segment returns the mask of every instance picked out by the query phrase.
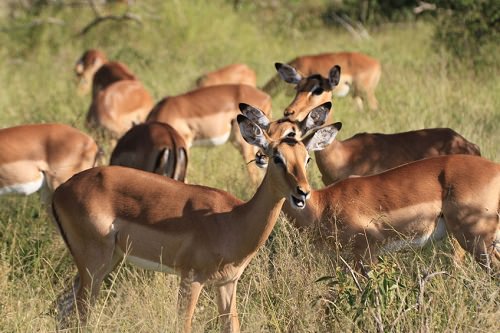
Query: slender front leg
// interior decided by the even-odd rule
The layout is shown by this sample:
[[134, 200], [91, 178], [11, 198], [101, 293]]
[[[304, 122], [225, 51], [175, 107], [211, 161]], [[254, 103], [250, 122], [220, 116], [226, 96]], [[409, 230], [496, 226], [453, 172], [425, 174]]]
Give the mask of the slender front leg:
[[239, 323], [237, 310], [236, 305], [236, 292], [237, 280], [226, 283], [226, 284], [218, 286], [217, 295], [217, 302], [219, 314], [221, 321], [221, 332], [236, 333], [240, 333], [240, 327]]
[[183, 320], [183, 332], [187, 333], [191, 332], [192, 326], [192, 319], [197, 302], [201, 291], [203, 287], [203, 283], [192, 277], [192, 274], [181, 275], [181, 280], [179, 288], [178, 303], [178, 321]]

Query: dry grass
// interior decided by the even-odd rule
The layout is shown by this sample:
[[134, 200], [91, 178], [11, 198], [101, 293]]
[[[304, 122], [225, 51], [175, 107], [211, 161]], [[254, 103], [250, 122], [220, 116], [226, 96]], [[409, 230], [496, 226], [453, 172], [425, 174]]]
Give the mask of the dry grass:
[[[235, 61], [245, 62], [257, 70], [260, 85], [274, 74], [273, 61], [286, 61], [297, 55], [327, 51], [358, 50], [380, 58], [384, 72], [377, 93], [381, 108], [379, 113], [358, 113], [349, 98], [334, 101], [335, 118], [344, 123], [341, 139], [361, 131], [394, 132], [427, 127], [451, 127], [479, 145], [485, 157], [498, 161], [500, 141], [496, 128], [500, 122], [500, 74], [494, 71], [486, 77], [477, 77], [471, 69], [456, 66], [446, 55], [431, 48], [432, 26], [424, 23], [384, 27], [372, 33], [372, 40], [357, 41], [344, 31], [327, 28], [309, 31], [264, 25], [253, 12], [235, 12], [224, 2], [172, 2], [152, 1], [135, 7], [145, 22], [142, 27], [105, 23], [81, 39], [72, 37], [91, 17], [91, 12], [69, 8], [42, 10], [39, 16], [61, 18], [65, 23], [63, 27], [48, 25], [32, 29], [26, 26], [34, 16], [19, 15], [0, 24], [0, 97], [0, 127], [26, 123], [59, 121], [84, 129], [82, 121], [88, 105], [88, 97], [77, 96], [71, 70], [73, 63], [85, 48], [100, 47], [111, 56], [128, 63], [157, 98], [180, 93], [191, 87], [198, 74]], [[496, 332], [500, 313], [499, 282], [492, 280], [468, 257], [464, 265], [456, 266], [450, 257], [450, 246], [446, 242], [430, 248], [385, 256], [370, 280], [360, 278], [360, 291], [336, 250], [315, 248], [309, 235], [298, 232], [282, 217], [271, 238], [246, 270], [239, 285], [238, 304], [243, 332], [328, 332], [341, 331], [370, 332], [382, 328], [386, 331], [411, 332]], [[50, 332], [56, 330], [51, 309], [55, 298], [67, 286], [75, 270], [64, 244], [39, 203], [38, 195], [27, 197], [0, 198], [0, 332]], [[177, 277], [142, 271], [125, 265], [113, 273], [103, 290], [87, 327], [83, 332], [171, 332], [176, 319]], [[243, 162], [235, 149], [228, 144], [214, 149], [193, 148], [188, 174], [189, 181], [225, 189], [246, 200], [252, 195]], [[218, 328], [214, 291], [209, 287], [202, 294], [195, 316], [195, 332], [216, 332]], [[281, 94], [273, 100], [274, 112], [277, 117], [291, 97]], [[322, 186], [317, 168], [311, 167], [310, 182], [317, 188]]]

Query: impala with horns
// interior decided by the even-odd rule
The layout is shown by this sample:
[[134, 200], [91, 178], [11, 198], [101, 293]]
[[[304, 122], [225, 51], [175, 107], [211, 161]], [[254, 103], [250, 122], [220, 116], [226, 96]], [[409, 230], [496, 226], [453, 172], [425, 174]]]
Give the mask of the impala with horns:
[[246, 84], [251, 86], [256, 87], [256, 82], [257, 80], [255, 71], [253, 70], [245, 64], [238, 64], [232, 64], [211, 72], [209, 72], [201, 76], [197, 81], [197, 87], [203, 87], [215, 85], [226, 84]]
[[134, 126], [118, 140], [117, 144], [111, 155], [110, 164], [129, 167], [155, 173], [169, 177], [175, 180], [184, 181], [186, 174], [188, 160], [187, 155], [187, 147], [183, 139], [174, 128], [167, 124], [158, 122], [152, 122]]
[[202, 288], [209, 282], [217, 287], [217, 304], [223, 332], [240, 332], [236, 304], [236, 285], [244, 270], [271, 233], [286, 198], [298, 209], [305, 209], [310, 190], [306, 174], [306, 166], [310, 158], [306, 149], [321, 149], [328, 144], [334, 131], [334, 126], [321, 128], [299, 141], [289, 137], [273, 141], [255, 124], [240, 114], [237, 119], [241, 133], [245, 140], [265, 151], [273, 161], [266, 170], [266, 174], [255, 194], [248, 202], [243, 202], [224, 191], [203, 186], [185, 184], [165, 177], [137, 170], [115, 166], [96, 168], [80, 173], [58, 188], [53, 199], [53, 216], [78, 269], [78, 274], [72, 288], [60, 297], [58, 303], [61, 326], [70, 324], [71, 314], [76, 311], [84, 321], [87, 316], [90, 305], [95, 301], [103, 280], [121, 260], [126, 260], [142, 268], [177, 274], [181, 277], [179, 296], [180, 318], [183, 322], [184, 332], [190, 332], [193, 313]]
[[50, 198], [50, 193], [74, 174], [94, 166], [100, 150], [94, 140], [89, 136], [72, 127], [61, 124], [32, 124], [0, 129], [0, 188], [0, 195], [7, 194], [18, 194], [29, 195], [41, 189], [45, 191], [44, 195], [49, 195], [45, 200]]
[[[449, 235], [460, 244], [461, 248], [471, 253], [483, 268], [499, 272], [500, 266], [500, 165], [477, 156], [457, 154], [433, 157], [409, 163], [372, 176], [348, 178], [317, 191], [313, 190], [307, 206], [301, 211], [294, 210], [288, 202], [283, 205], [284, 212], [295, 221], [297, 227], [313, 227], [318, 230], [324, 242], [330, 244], [335, 248], [350, 248], [354, 256], [357, 268], [361, 269], [366, 264], [376, 263], [378, 254], [408, 247], [421, 246]], [[271, 124], [257, 109], [247, 109], [244, 113], [259, 124], [269, 124], [263, 127], [274, 130], [274, 137], [299, 137], [299, 133], [306, 133], [308, 129], [295, 129], [299, 126], [285, 119]], [[319, 126], [327, 108], [321, 107], [313, 110], [300, 125], [308, 123], [313, 130]]]
[[109, 132], [113, 138], [117, 138], [121, 136], [135, 124], [143, 122], [154, 104], [152, 97], [142, 84], [130, 71], [125, 65], [117, 62], [108, 62], [105, 56], [102, 52], [95, 50], [89, 50], [82, 55], [75, 68], [75, 72], [81, 78], [80, 82], [88, 82], [92, 81], [92, 100], [86, 117], [87, 125], [91, 127], [103, 128]]
[[[157, 121], [169, 124], [182, 136], [188, 147], [195, 145], [218, 145], [223, 144], [231, 138], [232, 143], [240, 150], [246, 162], [254, 159], [256, 148], [245, 142], [242, 138], [235, 119], [239, 113], [238, 104], [245, 103], [253, 105], [262, 110], [264, 114], [271, 115], [271, 97], [258, 89], [247, 85], [238, 84], [236, 85], [219, 85], [196, 89], [181, 95], [164, 98], [155, 106], [148, 117], [148, 121]], [[258, 169], [253, 165], [247, 164], [251, 179], [254, 184], [258, 183], [260, 177]]]
[[[300, 107], [304, 103], [312, 103], [321, 96], [322, 101], [331, 100], [332, 95], [341, 97], [347, 95], [351, 91], [358, 109], [362, 110], [366, 101], [370, 110], [378, 110], [378, 102], [375, 96], [375, 90], [381, 75], [381, 66], [379, 61], [364, 54], [353, 52], [342, 52], [338, 53], [326, 53], [315, 55], [300, 56], [287, 64], [276, 63], [275, 66], [278, 72], [264, 87], [263, 90], [273, 95], [281, 80], [280, 77], [288, 83], [295, 84], [297, 91], [297, 97], [285, 113], [299, 112], [304, 109]], [[340, 78], [339, 84], [332, 87], [319, 84], [322, 78], [328, 77], [329, 73], [336, 64], [342, 68], [342, 75]], [[308, 109], [317, 106], [322, 102], [313, 105], [309, 105]], [[299, 99], [305, 99], [300, 102]]]
[[[421, 159], [442, 155], [463, 154], [480, 156], [480, 150], [478, 146], [470, 142], [453, 130], [448, 128], [432, 128], [391, 134], [369, 133], [359, 133], [348, 139], [342, 141], [336, 140], [323, 150], [315, 152], [315, 158], [324, 183], [328, 185], [351, 176], [364, 176], [379, 173], [398, 166]], [[259, 114], [257, 109], [247, 115], [265, 129], [272, 138], [278, 138], [287, 135], [302, 136], [300, 122], [292, 121], [287, 117], [271, 123], [264, 114]], [[317, 107], [308, 113], [307, 117], [301, 122], [309, 122], [308, 129], [323, 125], [328, 117], [330, 107]], [[256, 165], [264, 169], [267, 162], [266, 156], [261, 153], [256, 154]], [[329, 105], [327, 101], [323, 106]]]

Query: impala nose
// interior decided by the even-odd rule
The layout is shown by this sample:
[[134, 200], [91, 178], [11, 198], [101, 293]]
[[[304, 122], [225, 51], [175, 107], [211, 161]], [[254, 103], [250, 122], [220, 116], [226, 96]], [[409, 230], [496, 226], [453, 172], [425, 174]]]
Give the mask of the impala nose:
[[294, 114], [296, 112], [292, 109], [287, 109], [289, 108], [285, 109], [284, 114], [285, 117], [289, 116]]
[[305, 191], [299, 186], [297, 186], [297, 193], [300, 195], [306, 197], [304, 198], [308, 198], [310, 194], [310, 191]]

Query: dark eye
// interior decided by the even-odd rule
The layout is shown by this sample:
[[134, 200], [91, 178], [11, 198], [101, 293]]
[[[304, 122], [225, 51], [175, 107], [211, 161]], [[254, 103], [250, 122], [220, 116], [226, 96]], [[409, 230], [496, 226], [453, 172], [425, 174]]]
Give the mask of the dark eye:
[[315, 95], [321, 95], [324, 91], [324, 89], [320, 87], [315, 88], [312, 92]]
[[274, 156], [273, 160], [275, 164], [279, 164], [284, 165], [284, 162], [282, 158], [278, 156]]
[[287, 136], [288, 137], [292, 137], [293, 139], [296, 135], [296, 133], [292, 131], [292, 132], [287, 133], [286, 137]]
[[306, 166], [307, 165], [311, 162], [312, 159], [309, 157], [306, 162]]

